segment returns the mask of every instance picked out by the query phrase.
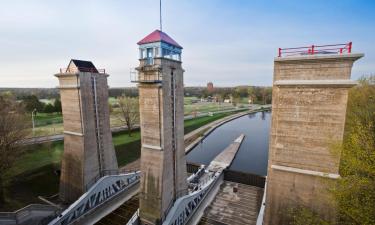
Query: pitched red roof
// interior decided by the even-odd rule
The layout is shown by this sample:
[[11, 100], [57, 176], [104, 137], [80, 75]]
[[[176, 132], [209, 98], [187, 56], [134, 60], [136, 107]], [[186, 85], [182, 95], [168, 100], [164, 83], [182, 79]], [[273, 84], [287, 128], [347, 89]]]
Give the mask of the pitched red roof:
[[155, 31], [148, 35], [136, 44], [138, 44], [139, 45], [156, 42], [164, 42], [170, 44], [179, 48], [182, 48], [182, 46], [181, 46], [175, 41], [165, 33], [159, 30], [155, 30]]

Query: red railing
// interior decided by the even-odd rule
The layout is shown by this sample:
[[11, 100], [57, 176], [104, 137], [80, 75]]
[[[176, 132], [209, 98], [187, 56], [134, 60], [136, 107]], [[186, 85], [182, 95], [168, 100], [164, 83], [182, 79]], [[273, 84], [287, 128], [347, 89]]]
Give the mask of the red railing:
[[345, 53], [350, 54], [352, 50], [352, 42], [348, 42], [350, 43], [342, 44], [322, 45], [313, 45], [305, 47], [285, 48], [279, 48], [278, 51], [278, 57], [288, 56], [305, 55], [327, 54], [341, 54]]
[[78, 67], [76, 70], [75, 68], [70, 70], [69, 68], [60, 68], [60, 73], [68, 73], [83, 72], [87, 72], [96, 73], [105, 74], [105, 69], [88, 68], [84, 67]]

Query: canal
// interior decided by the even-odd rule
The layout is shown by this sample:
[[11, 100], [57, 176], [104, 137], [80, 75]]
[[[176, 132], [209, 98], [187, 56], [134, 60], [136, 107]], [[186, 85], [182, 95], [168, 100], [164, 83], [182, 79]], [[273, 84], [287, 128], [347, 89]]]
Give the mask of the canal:
[[245, 138], [230, 168], [230, 169], [264, 176], [267, 174], [268, 153], [269, 137], [271, 118], [271, 112], [259, 112], [257, 113], [249, 114], [236, 119], [224, 124], [216, 129], [212, 132], [188, 153], [187, 157], [187, 161], [190, 162], [208, 165], [216, 155], [218, 155], [223, 150], [237, 137], [241, 134], [245, 134]]

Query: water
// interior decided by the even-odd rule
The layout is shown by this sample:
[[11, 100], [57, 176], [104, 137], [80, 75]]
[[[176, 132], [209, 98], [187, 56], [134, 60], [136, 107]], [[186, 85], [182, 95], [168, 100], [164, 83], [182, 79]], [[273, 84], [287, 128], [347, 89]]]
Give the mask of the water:
[[241, 134], [245, 134], [245, 138], [230, 168], [231, 169], [264, 176], [267, 174], [269, 135], [270, 128], [271, 114], [270, 112], [259, 112], [252, 114], [246, 115], [224, 124], [216, 129], [211, 133], [187, 155], [187, 161], [197, 163], [208, 165], [214, 158]]

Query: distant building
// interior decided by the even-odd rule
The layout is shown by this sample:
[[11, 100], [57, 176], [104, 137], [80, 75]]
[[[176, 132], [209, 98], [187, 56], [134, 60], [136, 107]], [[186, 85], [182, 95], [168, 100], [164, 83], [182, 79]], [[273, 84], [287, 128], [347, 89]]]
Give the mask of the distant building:
[[208, 82], [207, 85], [207, 91], [211, 93], [212, 92], [214, 91], [214, 87], [212, 82]]

